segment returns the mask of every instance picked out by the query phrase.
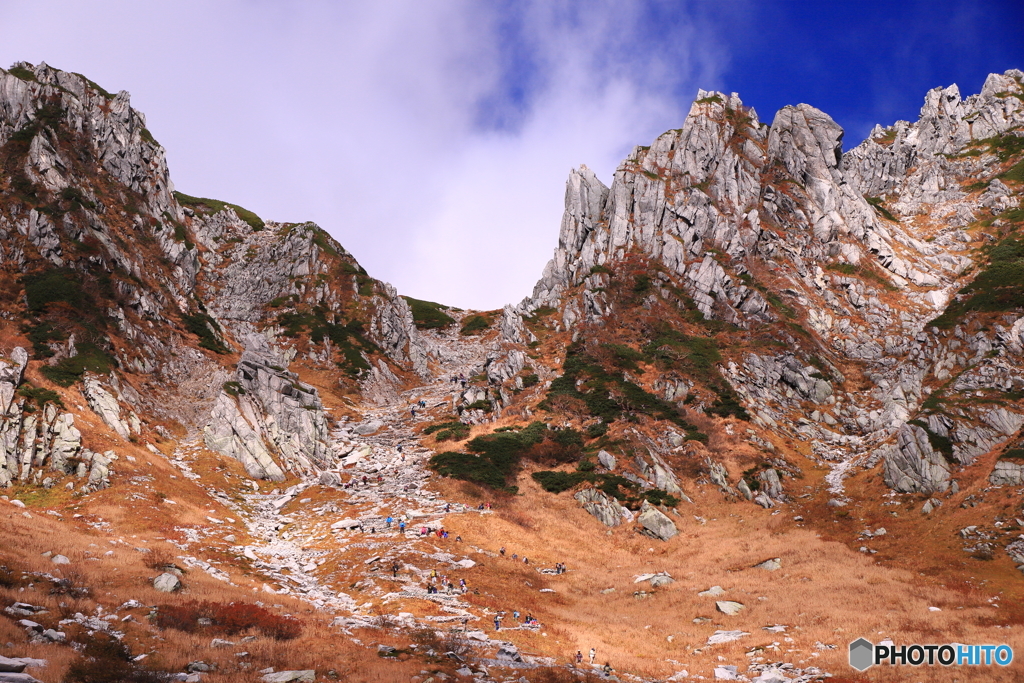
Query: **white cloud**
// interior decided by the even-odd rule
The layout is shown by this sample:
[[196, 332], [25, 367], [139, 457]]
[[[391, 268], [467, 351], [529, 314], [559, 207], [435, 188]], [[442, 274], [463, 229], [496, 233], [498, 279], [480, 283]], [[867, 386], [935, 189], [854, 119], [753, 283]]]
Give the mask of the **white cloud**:
[[339, 239], [375, 277], [393, 282], [403, 293], [465, 307], [492, 308], [528, 294], [557, 241], [564, 185], [569, 169], [586, 162], [608, 183], [616, 164], [634, 144], [646, 144], [666, 128], [679, 126], [695, 88], [714, 86], [721, 57], [704, 20], [675, 2], [671, 31], [653, 24], [641, 10], [659, 5], [609, 2], [525, 2], [500, 5], [467, 1], [350, 3], [318, 2], [187, 1], [174, 4], [17, 0], [5, 3], [5, 22], [0, 28], [0, 59], [46, 62], [83, 73], [111, 90], [130, 89], [134, 105], [147, 114], [149, 127], [167, 149], [174, 183], [184, 192], [228, 199], [275, 220], [315, 220]]

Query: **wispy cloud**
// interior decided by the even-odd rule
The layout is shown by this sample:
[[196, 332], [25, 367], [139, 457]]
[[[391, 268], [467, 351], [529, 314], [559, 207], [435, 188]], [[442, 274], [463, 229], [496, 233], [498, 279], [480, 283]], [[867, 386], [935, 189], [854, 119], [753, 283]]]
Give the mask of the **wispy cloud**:
[[213, 4], [194, 0], [161, 6], [149, 3], [18, 0], [5, 3], [5, 22], [0, 28], [0, 53], [9, 62], [26, 58], [85, 73], [109, 89], [127, 88], [168, 151], [173, 179], [184, 192], [231, 199], [275, 220], [315, 220], [339, 239], [375, 276], [392, 282], [404, 293], [466, 307], [491, 308], [527, 295], [556, 242], [565, 179], [570, 168], [585, 162], [607, 181], [627, 150], [680, 123], [695, 88], [716, 86], [725, 54], [699, 4], [542, 1], [497, 3], [404, 1], [372, 3], [226, 1]]

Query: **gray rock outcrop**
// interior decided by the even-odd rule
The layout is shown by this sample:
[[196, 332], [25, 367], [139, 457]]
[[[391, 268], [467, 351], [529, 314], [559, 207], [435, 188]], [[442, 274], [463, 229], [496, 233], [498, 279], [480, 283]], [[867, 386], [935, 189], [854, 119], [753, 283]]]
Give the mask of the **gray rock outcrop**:
[[633, 513], [609, 496], [596, 489], [583, 489], [574, 495], [575, 499], [580, 502], [585, 510], [607, 526], [614, 527], [626, 522], [631, 521], [634, 517]]
[[669, 517], [655, 507], [645, 501], [642, 505], [640, 513], [637, 518], [637, 521], [643, 529], [643, 533], [654, 538], [665, 541], [670, 539], [679, 533], [678, 529]]
[[951, 476], [949, 463], [942, 454], [934, 450], [929, 440], [927, 432], [919, 426], [907, 424], [898, 430], [894, 441], [880, 448], [875, 453], [882, 455], [884, 480], [888, 486], [902, 492], [931, 494], [945, 491], [949, 486]]
[[172, 573], [164, 573], [153, 579], [153, 586], [156, 591], [168, 593], [175, 592], [181, 589], [182, 585], [180, 579]]

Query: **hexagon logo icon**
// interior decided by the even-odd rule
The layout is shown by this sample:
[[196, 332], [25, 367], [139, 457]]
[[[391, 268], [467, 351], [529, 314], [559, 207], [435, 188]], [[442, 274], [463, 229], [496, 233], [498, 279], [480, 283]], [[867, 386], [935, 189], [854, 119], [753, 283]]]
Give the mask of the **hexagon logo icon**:
[[849, 660], [850, 666], [860, 671], [864, 671], [873, 665], [874, 647], [872, 643], [864, 638], [860, 638], [850, 643], [849, 648]]

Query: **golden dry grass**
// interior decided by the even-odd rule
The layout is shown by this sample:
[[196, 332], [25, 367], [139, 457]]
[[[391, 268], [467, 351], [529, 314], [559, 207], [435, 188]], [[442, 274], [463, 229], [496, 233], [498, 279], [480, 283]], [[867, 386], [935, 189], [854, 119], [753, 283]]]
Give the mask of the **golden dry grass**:
[[[567, 492], [556, 496], [542, 492], [524, 475], [519, 482], [521, 494], [495, 516], [452, 516], [447, 526], [470, 542], [495, 552], [502, 545], [537, 564], [567, 563], [569, 574], [543, 578], [506, 558], [483, 563], [473, 578], [484, 594], [480, 602], [495, 609], [531, 611], [541, 619], [548, 636], [509, 632], [526, 650], [542, 652], [565, 661], [578, 649], [595, 648], [618, 669], [663, 676], [681, 668], [708, 676], [721, 655], [728, 663], [743, 664], [748, 650], [778, 642], [780, 650], [763, 652], [767, 661], [789, 661], [799, 666], [817, 666], [836, 673], [852, 672], [845, 661], [847, 644], [861, 635], [877, 641], [888, 636], [898, 643], [966, 642], [1024, 644], [1019, 632], [1024, 623], [1016, 609], [995, 608], [988, 600], [997, 591], [981, 590], [943, 578], [949, 588], [908, 568], [888, 566], [792, 521], [792, 507], [776, 515], [747, 503], [729, 504], [710, 486], [692, 493], [696, 505], [680, 505], [679, 536], [666, 543], [650, 540], [622, 527], [609, 531], [576, 505]], [[639, 601], [632, 593], [648, 584], [633, 584], [636, 574], [668, 570], [677, 582], [654, 590], [653, 595]], [[715, 600], [696, 593], [717, 584], [728, 591], [720, 599], [743, 602], [747, 609], [732, 618], [715, 611]], [[717, 629], [750, 631], [750, 636], [731, 644], [706, 647], [706, 639]], [[774, 556], [782, 559], [782, 569], [774, 573], [752, 568], [754, 564]], [[929, 680], [953, 681], [964, 674], [952, 670], [928, 670]], [[872, 680], [901, 680], [899, 671], [871, 670]], [[988, 680], [1015, 680], [1012, 671], [987, 672]], [[790, 626], [786, 634], [765, 633], [761, 627], [777, 624]], [[901, 539], [907, 553], [913, 553], [919, 539]], [[439, 486], [457, 497], [459, 484], [445, 482]], [[837, 650], [815, 651], [816, 642], [837, 645]], [[899, 531], [882, 538], [897, 545]], [[540, 586], [554, 587], [556, 594], [538, 593]], [[693, 624], [695, 617], [710, 617], [708, 624]]]

